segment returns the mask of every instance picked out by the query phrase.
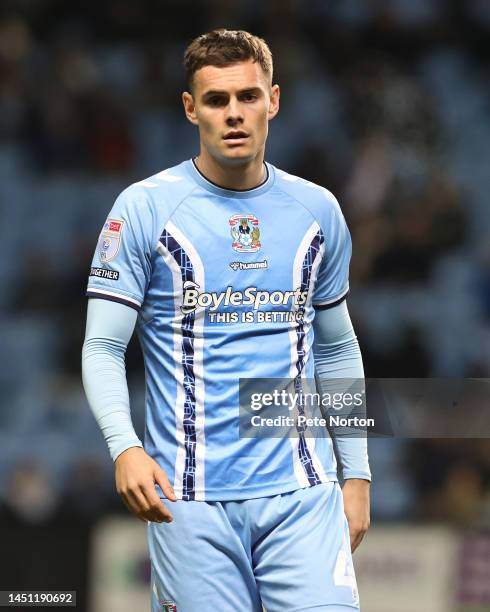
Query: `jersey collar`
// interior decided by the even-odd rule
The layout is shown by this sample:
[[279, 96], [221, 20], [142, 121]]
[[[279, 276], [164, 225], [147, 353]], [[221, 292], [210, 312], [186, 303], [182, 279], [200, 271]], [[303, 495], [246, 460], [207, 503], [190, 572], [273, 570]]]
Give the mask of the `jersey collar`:
[[194, 157], [186, 162], [187, 170], [194, 180], [201, 186], [212, 193], [225, 197], [232, 198], [249, 198], [261, 195], [272, 187], [274, 180], [274, 170], [272, 166], [265, 161], [264, 164], [266, 171], [266, 178], [261, 184], [254, 188], [243, 190], [235, 190], [223, 188], [209, 180], [200, 172], [195, 163]]

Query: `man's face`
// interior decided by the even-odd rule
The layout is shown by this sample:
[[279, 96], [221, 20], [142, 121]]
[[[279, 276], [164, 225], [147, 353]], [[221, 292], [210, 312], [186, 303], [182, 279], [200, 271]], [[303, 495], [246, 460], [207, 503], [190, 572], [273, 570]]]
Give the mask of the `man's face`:
[[268, 77], [263, 71], [260, 65], [248, 60], [225, 67], [205, 66], [197, 71], [194, 76], [193, 94], [183, 92], [183, 101], [187, 117], [191, 122], [199, 127], [201, 145], [215, 160], [225, 165], [241, 165], [253, 160], [263, 151], [268, 132], [268, 121], [277, 114], [279, 106], [279, 87], [275, 85], [271, 87]]

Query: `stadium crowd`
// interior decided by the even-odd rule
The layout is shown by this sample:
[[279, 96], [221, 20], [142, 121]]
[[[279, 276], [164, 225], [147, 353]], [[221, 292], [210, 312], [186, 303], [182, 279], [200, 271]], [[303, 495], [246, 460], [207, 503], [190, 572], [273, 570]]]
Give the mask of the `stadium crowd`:
[[[32, 2], [6, 0], [0, 9], [0, 245], [1, 309], [0, 516], [38, 526], [68, 516], [91, 522], [106, 512], [125, 511], [114, 491], [112, 464], [84, 397], [80, 377], [80, 353], [84, 333], [87, 274], [99, 229], [117, 194], [127, 185], [198, 153], [197, 134], [184, 118], [179, 95], [185, 86], [181, 56], [187, 42], [196, 34], [218, 26], [247, 29], [264, 37], [274, 51], [276, 79], [282, 86], [282, 110], [271, 126], [267, 160], [326, 187], [338, 197], [354, 238], [349, 306], [363, 354], [366, 376], [375, 378], [490, 377], [490, 214], [488, 209], [490, 141], [489, 53], [490, 9], [486, 0], [443, 0], [310, 2], [196, 0], [163, 2], [119, 0], [77, 4], [51, 0]], [[482, 440], [390, 439], [370, 441], [373, 520], [434, 520], [474, 526], [490, 526], [490, 442]], [[126, 357], [136, 430], [142, 432], [144, 395], [141, 355], [134, 339]]]

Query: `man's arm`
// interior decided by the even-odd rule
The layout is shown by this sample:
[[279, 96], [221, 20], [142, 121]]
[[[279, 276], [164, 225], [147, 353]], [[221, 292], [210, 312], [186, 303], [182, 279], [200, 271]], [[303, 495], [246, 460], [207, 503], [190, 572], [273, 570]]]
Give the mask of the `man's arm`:
[[137, 314], [134, 309], [119, 303], [101, 299], [90, 299], [88, 304], [86, 334], [82, 354], [82, 374], [84, 387], [90, 407], [104, 436], [115, 464], [116, 488], [129, 510], [139, 518], [146, 521], [168, 522], [172, 520], [171, 514], [161, 501], [155, 489], [155, 482], [160, 486], [167, 499], [175, 501], [176, 497], [165, 473], [155, 461], [145, 453], [131, 421], [129, 399], [125, 368], [125, 352], [135, 326]]
[[[328, 385], [327, 381], [334, 379], [365, 379], [360, 348], [352, 326], [345, 300], [332, 308], [317, 310], [313, 325], [315, 336], [313, 347], [316, 374], [321, 392], [325, 392]], [[359, 545], [370, 524], [369, 489], [371, 477], [368, 460], [367, 447], [367, 440], [366, 436], [354, 437], [338, 436], [335, 440], [337, 453], [345, 482], [343, 488], [344, 509], [349, 525], [352, 552]]]

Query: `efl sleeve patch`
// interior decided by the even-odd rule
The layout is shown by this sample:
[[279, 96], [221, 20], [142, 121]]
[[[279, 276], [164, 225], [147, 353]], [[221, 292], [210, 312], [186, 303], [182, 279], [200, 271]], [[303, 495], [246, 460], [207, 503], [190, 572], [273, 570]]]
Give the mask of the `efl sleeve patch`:
[[101, 263], [106, 263], [114, 259], [119, 252], [124, 226], [124, 220], [108, 218], [104, 225], [100, 235], [97, 249]]
[[88, 281], [88, 293], [89, 297], [100, 297], [129, 304], [138, 308], [143, 302], [152, 272], [151, 258], [153, 253], [156, 232], [153, 226], [153, 209], [145, 203], [140, 203], [139, 195], [134, 196], [132, 188], [127, 188], [118, 196], [101, 229], [99, 234]]

